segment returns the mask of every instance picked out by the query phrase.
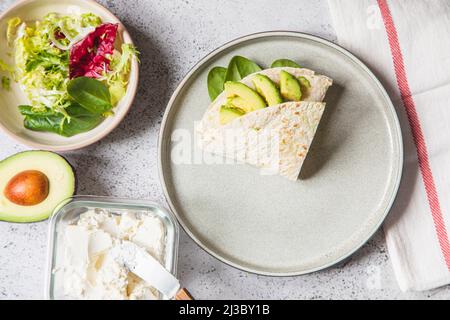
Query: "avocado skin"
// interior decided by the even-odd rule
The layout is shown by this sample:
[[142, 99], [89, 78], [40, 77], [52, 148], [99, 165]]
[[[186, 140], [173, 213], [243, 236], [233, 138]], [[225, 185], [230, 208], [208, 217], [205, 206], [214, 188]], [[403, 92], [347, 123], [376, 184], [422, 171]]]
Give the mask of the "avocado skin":
[[243, 110], [246, 112], [251, 112], [260, 109], [265, 108], [266, 104], [263, 98], [254, 90], [242, 83], [241, 82], [227, 81], [224, 85], [226, 96], [230, 98], [237, 96], [245, 100], [247, 104]]
[[[26, 223], [42, 221], [48, 218], [53, 212], [56, 207], [64, 200], [74, 195], [77, 183], [74, 171], [72, 165], [63, 157], [58, 154], [48, 151], [32, 150], [17, 153], [6, 158], [0, 161], [0, 181], [7, 179], [6, 184], [10, 178], [21, 171], [8, 171], [4, 173], [5, 168], [12, 162], [27, 160], [27, 163], [30, 162], [30, 166], [26, 169], [33, 169], [32, 165], [35, 155], [39, 161], [47, 158], [49, 163], [62, 170], [67, 174], [66, 181], [67, 185], [62, 190], [58, 182], [58, 188], [54, 188], [49, 192], [58, 193], [59, 197], [54, 197], [52, 201], [46, 201], [49, 197], [40, 204], [28, 207], [17, 206], [9, 207], [11, 203], [4, 195], [4, 187], [0, 188], [0, 199], [3, 199], [0, 203], [0, 221], [19, 223]], [[50, 184], [52, 184], [52, 179], [46, 170], [36, 167], [39, 170], [46, 174], [50, 180]], [[5, 173], [6, 178], [2, 178]]]
[[255, 86], [257, 92], [264, 97], [268, 105], [269, 106], [273, 106], [282, 103], [283, 99], [279, 90], [276, 85], [267, 75], [257, 74], [253, 77], [252, 81]]
[[77, 178], [77, 171], [75, 167], [72, 164], [66, 157], [61, 155], [62, 154], [58, 154], [62, 159], [66, 161], [66, 162], [70, 167], [73, 173], [74, 178], [73, 189], [73, 195], [77, 195], [78, 194], [79, 186], [79, 181]]
[[280, 74], [280, 91], [283, 98], [287, 101], [300, 101], [302, 95], [300, 83], [294, 76], [287, 72], [281, 69]]

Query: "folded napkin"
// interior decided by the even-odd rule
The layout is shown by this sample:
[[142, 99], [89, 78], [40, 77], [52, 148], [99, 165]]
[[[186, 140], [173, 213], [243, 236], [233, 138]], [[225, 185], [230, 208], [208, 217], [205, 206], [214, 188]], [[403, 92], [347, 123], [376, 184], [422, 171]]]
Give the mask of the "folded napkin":
[[367, 64], [384, 84], [396, 108], [403, 132], [405, 159], [402, 181], [396, 201], [384, 225], [387, 246], [399, 286], [403, 290], [426, 290], [450, 283], [450, 85], [450, 3], [446, 0], [425, 1], [421, 0], [398, 1], [392, 0], [360, 0], [356, 1], [340, 0], [329, 0], [329, 6], [339, 44], [350, 50]]

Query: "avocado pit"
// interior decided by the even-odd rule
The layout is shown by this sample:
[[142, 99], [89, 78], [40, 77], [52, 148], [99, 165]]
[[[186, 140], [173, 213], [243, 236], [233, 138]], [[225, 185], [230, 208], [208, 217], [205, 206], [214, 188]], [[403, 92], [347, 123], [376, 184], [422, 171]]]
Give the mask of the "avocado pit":
[[36, 170], [27, 170], [19, 173], [12, 177], [4, 189], [4, 194], [7, 199], [15, 204], [23, 206], [31, 206], [36, 205], [44, 201], [47, 197], [49, 193], [49, 178], [43, 173]]

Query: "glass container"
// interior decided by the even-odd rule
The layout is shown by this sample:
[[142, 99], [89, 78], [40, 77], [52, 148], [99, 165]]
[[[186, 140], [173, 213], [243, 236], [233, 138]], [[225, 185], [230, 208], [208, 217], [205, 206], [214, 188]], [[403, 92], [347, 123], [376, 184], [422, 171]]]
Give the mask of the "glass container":
[[[85, 196], [75, 196], [66, 200], [56, 208], [50, 220], [49, 230], [46, 287], [45, 295], [47, 299], [55, 300], [68, 299], [64, 294], [63, 287], [64, 243], [64, 229], [66, 225], [76, 223], [80, 215], [92, 209], [103, 209], [115, 214], [119, 215], [129, 212], [149, 214], [158, 216], [162, 221], [165, 227], [165, 243], [163, 263], [166, 269], [176, 276], [177, 256], [179, 237], [179, 230], [175, 219], [171, 213], [163, 207], [153, 202], [145, 200], [134, 200], [109, 197]], [[167, 299], [167, 297], [162, 296], [161, 299]]]

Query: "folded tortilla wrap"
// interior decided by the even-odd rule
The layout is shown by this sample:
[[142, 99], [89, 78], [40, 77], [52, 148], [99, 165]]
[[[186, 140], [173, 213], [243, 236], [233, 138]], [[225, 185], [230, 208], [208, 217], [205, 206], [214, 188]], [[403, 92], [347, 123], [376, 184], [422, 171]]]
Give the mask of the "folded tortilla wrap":
[[[325, 103], [321, 102], [325, 96], [327, 90], [332, 83], [330, 78], [320, 75], [315, 75], [313, 70], [283, 67], [269, 69], [258, 72], [267, 76], [278, 85], [280, 70], [285, 70], [296, 77], [303, 76], [310, 81], [311, 87], [303, 93], [301, 102], [286, 102], [275, 106], [271, 106], [248, 113], [224, 125], [220, 125], [220, 108], [226, 101], [225, 92], [219, 95], [208, 108], [197, 129], [199, 145], [204, 151], [220, 155], [264, 169], [267, 174], [279, 174], [291, 180], [297, 179], [303, 163], [311, 144], [325, 107]], [[240, 81], [254, 89], [251, 74]]]

